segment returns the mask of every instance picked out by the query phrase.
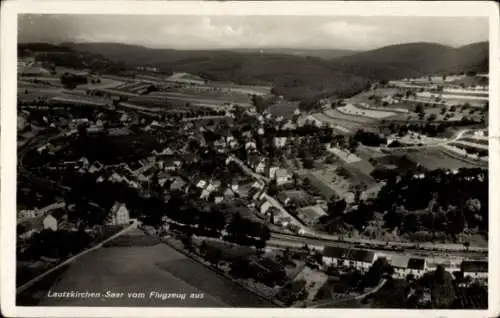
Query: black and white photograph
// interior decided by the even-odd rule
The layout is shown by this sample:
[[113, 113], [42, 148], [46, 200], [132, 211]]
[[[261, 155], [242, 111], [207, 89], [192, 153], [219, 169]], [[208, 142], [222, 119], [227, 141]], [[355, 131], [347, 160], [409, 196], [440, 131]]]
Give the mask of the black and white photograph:
[[[492, 232], [498, 233], [491, 212], [491, 143], [498, 142], [489, 127], [500, 118], [490, 116], [490, 102], [498, 108], [497, 86], [492, 97], [491, 82], [498, 86], [498, 69], [491, 70], [491, 17], [486, 10], [456, 14], [403, 15], [329, 11], [313, 14], [306, 3], [299, 4], [307, 11], [246, 13], [244, 7], [219, 13], [193, 9], [182, 14], [169, 14], [167, 0], [161, 13], [95, 11], [75, 13], [29, 12], [16, 14], [17, 25], [13, 31], [16, 72], [8, 77], [16, 97], [2, 103], [2, 193], [2, 201], [14, 201], [6, 208], [2, 202], [2, 249], [7, 247], [3, 228], [11, 228], [11, 270], [13, 306], [27, 308], [100, 308], [240, 308], [300, 310], [319, 309], [376, 309], [476, 311], [488, 313], [499, 304], [492, 296], [492, 273], [500, 266], [492, 261]], [[6, 137], [7, 115], [15, 136]], [[13, 168], [9, 182], [4, 175]]]

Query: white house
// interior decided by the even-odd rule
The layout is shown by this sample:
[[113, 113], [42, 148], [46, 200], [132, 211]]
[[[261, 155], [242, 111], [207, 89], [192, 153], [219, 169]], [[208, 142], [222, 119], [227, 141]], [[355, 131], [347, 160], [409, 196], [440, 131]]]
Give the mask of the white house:
[[207, 186], [207, 182], [204, 180], [200, 180], [196, 185], [196, 187], [201, 188], [199, 189], [203, 189]]
[[292, 182], [292, 178], [291, 174], [288, 173], [286, 169], [279, 169], [275, 172], [275, 176], [274, 176], [278, 185], [281, 185], [286, 184]]
[[485, 135], [484, 131], [482, 130], [478, 130], [474, 132], [474, 135], [480, 137], [484, 137]]
[[239, 185], [237, 184], [232, 184], [231, 186], [231, 190], [234, 192], [238, 192], [239, 188]]
[[248, 141], [245, 145], [245, 150], [256, 149], [256, 143], [253, 141]]
[[261, 214], [266, 214], [271, 207], [273, 206], [270, 202], [266, 200], [266, 201], [263, 202], [261, 206], [260, 204], [259, 210]]
[[121, 225], [128, 224], [130, 220], [130, 217], [129, 212], [125, 204], [117, 202], [116, 201], [111, 210], [111, 224], [116, 225]]
[[264, 174], [262, 173], [264, 173], [266, 168], [266, 164], [265, 159], [262, 159], [257, 165], [255, 169], [256, 173]]
[[53, 231], [57, 231], [58, 227], [58, 222], [56, 218], [50, 214], [43, 219], [43, 228], [45, 229], [49, 229]]
[[286, 137], [275, 137], [274, 140], [275, 146], [279, 148], [283, 148], [286, 145], [287, 139]]

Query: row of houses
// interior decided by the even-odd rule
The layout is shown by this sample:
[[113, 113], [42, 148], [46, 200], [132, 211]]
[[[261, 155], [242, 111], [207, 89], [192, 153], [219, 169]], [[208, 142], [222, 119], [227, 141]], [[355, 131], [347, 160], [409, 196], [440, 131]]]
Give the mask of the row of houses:
[[344, 266], [350, 266], [362, 271], [367, 271], [378, 258], [385, 258], [394, 267], [394, 277], [399, 278], [405, 278], [410, 274], [417, 278], [429, 271], [434, 271], [439, 264], [444, 267], [446, 271], [452, 272], [462, 272], [465, 277], [469, 277], [476, 280], [485, 280], [488, 276], [488, 261], [476, 261], [464, 260], [459, 263], [450, 262], [445, 264], [440, 264], [429, 260], [425, 258], [420, 258], [406, 255], [390, 254], [369, 250], [355, 249], [330, 246], [324, 248], [323, 253], [323, 261], [325, 265]]
[[291, 173], [285, 169], [280, 167], [271, 165], [268, 159], [264, 157], [260, 156], [248, 156], [247, 163], [251, 169], [257, 173], [267, 177], [272, 180], [275, 180], [278, 186], [291, 183], [293, 182], [293, 177]]
[[[77, 230], [79, 224], [70, 224], [68, 221], [68, 217], [65, 203], [59, 203], [52, 205], [52, 210], [42, 218], [33, 222], [27, 222], [19, 224], [17, 230], [19, 239], [24, 240], [28, 239], [36, 233], [42, 230], [50, 230], [54, 231], [63, 230]], [[119, 202], [115, 202], [110, 211], [108, 219], [106, 223], [108, 225], [126, 225], [131, 223], [130, 214], [125, 204]], [[70, 211], [75, 206], [68, 206]], [[98, 206], [94, 205], [98, 208]]]

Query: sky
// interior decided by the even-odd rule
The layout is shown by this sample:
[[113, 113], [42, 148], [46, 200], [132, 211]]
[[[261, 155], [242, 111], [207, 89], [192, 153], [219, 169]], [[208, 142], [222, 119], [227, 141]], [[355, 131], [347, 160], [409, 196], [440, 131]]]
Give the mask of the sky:
[[19, 15], [18, 32], [18, 42], [109, 42], [141, 45], [154, 48], [191, 49], [256, 48], [298, 48], [364, 50], [369, 50], [389, 45], [416, 42], [433, 42], [455, 47], [488, 40], [488, 19], [480, 17], [409, 17], [285, 16], [205, 16], [125, 15], [43, 14]]

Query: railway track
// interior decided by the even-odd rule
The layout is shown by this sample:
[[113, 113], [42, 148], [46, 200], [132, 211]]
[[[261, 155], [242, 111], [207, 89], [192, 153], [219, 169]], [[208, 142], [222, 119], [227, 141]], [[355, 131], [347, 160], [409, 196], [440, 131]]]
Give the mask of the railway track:
[[306, 236], [302, 236], [290, 234], [286, 234], [273, 231], [271, 234], [271, 238], [277, 240], [291, 242], [304, 245], [305, 244], [316, 246], [332, 246], [364, 248], [365, 249], [399, 252], [406, 252], [418, 255], [430, 255], [439, 253], [442, 254], [467, 257], [479, 257], [477, 258], [487, 257], [488, 250], [487, 248], [471, 247], [466, 251], [464, 247], [459, 248], [456, 246], [447, 249], [443, 248], [423, 248], [413, 243], [405, 243], [399, 242], [396, 244], [387, 243], [381, 244], [376, 244], [362, 243], [357, 240], [343, 240], [345, 239], [334, 240], [323, 238], [317, 238]]

